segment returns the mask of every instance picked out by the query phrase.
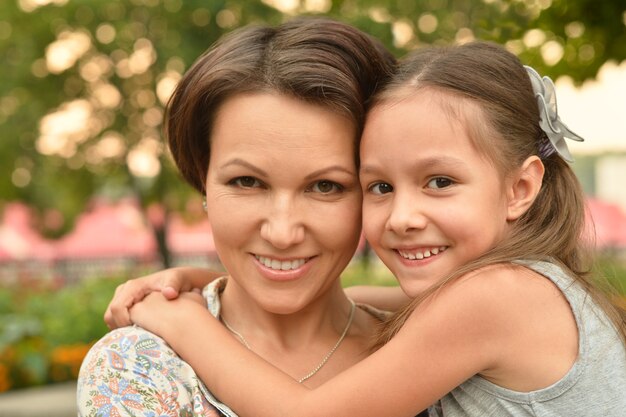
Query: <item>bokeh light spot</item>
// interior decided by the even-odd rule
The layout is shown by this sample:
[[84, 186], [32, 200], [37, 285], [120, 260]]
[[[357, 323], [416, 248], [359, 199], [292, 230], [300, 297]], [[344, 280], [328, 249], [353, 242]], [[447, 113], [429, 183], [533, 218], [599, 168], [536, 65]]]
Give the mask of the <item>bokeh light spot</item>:
[[114, 41], [116, 36], [116, 30], [112, 25], [107, 23], [103, 23], [97, 27], [95, 35], [98, 41], [103, 44], [108, 44]]
[[419, 17], [418, 22], [418, 27], [421, 32], [428, 34], [433, 33], [437, 29], [438, 25], [438, 21], [437, 17], [430, 13], [424, 13]]

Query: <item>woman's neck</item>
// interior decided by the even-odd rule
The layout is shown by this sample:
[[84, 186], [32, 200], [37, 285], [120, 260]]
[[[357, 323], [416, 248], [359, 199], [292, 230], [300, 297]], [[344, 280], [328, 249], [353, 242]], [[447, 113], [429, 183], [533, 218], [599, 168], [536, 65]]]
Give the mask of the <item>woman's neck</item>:
[[227, 323], [234, 336], [256, 353], [298, 380], [315, 369], [338, 341], [345, 329], [349, 327], [346, 336], [326, 363], [306, 384], [315, 385], [332, 376], [360, 360], [367, 349], [367, 344], [372, 334], [375, 321], [366, 313], [357, 308], [351, 323], [350, 316], [352, 305], [346, 296], [338, 280], [329, 288], [307, 304], [300, 307], [296, 305], [289, 313], [268, 311], [263, 302], [251, 297], [235, 280], [230, 279], [220, 298], [222, 320]]
[[228, 282], [220, 298], [221, 304], [221, 315], [228, 324], [241, 333], [250, 345], [272, 344], [274, 349], [285, 350], [296, 349], [301, 345], [308, 345], [326, 334], [334, 334], [343, 330], [343, 324], [348, 316], [350, 308], [350, 303], [338, 282], [334, 283], [331, 287], [306, 304], [298, 305], [297, 299], [286, 306], [277, 306], [269, 301], [251, 295], [231, 277]]

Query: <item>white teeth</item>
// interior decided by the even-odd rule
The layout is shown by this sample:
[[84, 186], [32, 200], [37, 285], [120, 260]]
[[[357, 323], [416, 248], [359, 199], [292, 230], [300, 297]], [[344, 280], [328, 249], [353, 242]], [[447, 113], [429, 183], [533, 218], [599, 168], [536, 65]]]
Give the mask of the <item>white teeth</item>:
[[290, 269], [296, 269], [303, 265], [306, 261], [305, 259], [301, 259], [299, 260], [295, 260], [291, 261], [291, 265]]
[[419, 260], [433, 256], [438, 254], [446, 250], [448, 248], [445, 246], [439, 246], [441, 247], [436, 247], [428, 249], [422, 252], [412, 252], [398, 251], [399, 254], [404, 258], [411, 260], [415, 260], [415, 259]]
[[291, 270], [296, 269], [303, 265], [306, 261], [306, 259], [299, 259], [288, 261], [282, 261], [261, 256], [255, 255], [256, 259], [266, 267], [271, 269], [278, 270]]

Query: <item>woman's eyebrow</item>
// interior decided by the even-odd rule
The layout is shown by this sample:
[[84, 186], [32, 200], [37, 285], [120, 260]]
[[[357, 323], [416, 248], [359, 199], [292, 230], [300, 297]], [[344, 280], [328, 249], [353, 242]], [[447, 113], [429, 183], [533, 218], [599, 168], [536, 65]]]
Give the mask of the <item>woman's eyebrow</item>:
[[267, 172], [244, 160], [239, 158], [233, 158], [220, 166], [220, 169], [224, 169], [230, 166], [236, 165], [237, 166], [241, 166], [249, 169], [257, 173], [258, 175], [263, 176], [268, 176]]
[[323, 168], [315, 171], [309, 174], [305, 177], [306, 180], [310, 179], [321, 176], [321, 175], [336, 171], [346, 173], [352, 176], [356, 175], [356, 172], [352, 170], [346, 168], [340, 165], [334, 165], [332, 166]]

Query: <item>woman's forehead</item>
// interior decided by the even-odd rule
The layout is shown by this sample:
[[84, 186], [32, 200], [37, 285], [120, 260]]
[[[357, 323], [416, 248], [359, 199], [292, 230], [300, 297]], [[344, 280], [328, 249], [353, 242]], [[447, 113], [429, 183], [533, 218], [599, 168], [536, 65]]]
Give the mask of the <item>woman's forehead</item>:
[[352, 153], [354, 149], [355, 127], [347, 117], [315, 104], [311, 104], [299, 99], [275, 93], [255, 93], [251, 94], [240, 94], [231, 98], [224, 102], [214, 122], [211, 136], [212, 152], [219, 146], [227, 145], [233, 149], [249, 148], [258, 150], [269, 149], [290, 150], [325, 148], [332, 150]]

